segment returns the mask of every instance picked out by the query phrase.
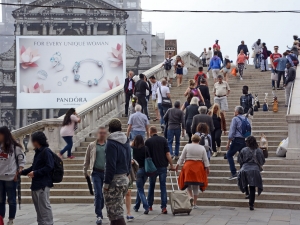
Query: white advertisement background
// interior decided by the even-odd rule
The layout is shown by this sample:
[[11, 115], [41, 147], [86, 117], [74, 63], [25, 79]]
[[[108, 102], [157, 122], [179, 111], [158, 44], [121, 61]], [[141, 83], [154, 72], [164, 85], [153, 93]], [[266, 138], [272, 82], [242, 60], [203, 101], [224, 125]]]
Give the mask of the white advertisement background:
[[[19, 36], [17, 39], [17, 91], [18, 94], [17, 103], [17, 109], [65, 108], [76, 107], [106, 92], [111, 89], [108, 80], [114, 83], [112, 88], [116, 88], [116, 77], [121, 85], [122, 85], [126, 76], [126, 44], [125, 36], [87, 36], [83, 37], [69, 36], [63, 36], [45, 37], [37, 36], [25, 37]], [[97, 86], [94, 85], [90, 87], [86, 84], [81, 83], [74, 80], [73, 66], [78, 62], [87, 59], [91, 59], [103, 62], [104, 71], [104, 75]], [[89, 80], [99, 79], [103, 73], [102, 68], [98, 66], [95, 62], [89, 61], [82, 62], [78, 72], [81, 81], [87, 82]], [[20, 50], [23, 45], [26, 49], [29, 47], [33, 50], [37, 49], [40, 56], [36, 63], [39, 67], [30, 67], [24, 70], [20, 64]], [[112, 52], [112, 48], [116, 48], [118, 43], [123, 45], [123, 64], [118, 67], [111, 67], [111, 62], [107, 59], [110, 57], [109, 53]], [[37, 82], [44, 85], [44, 90], [50, 90], [50, 93], [25, 93], [23, 86], [30, 87], [34, 86]], [[52, 66], [50, 59], [57, 51], [61, 54], [61, 62], [64, 66], [63, 70], [58, 72]], [[48, 75], [46, 80], [40, 79], [37, 72], [41, 70], [46, 71]], [[67, 102], [58, 102], [56, 98], [76, 98], [77, 101]], [[89, 46], [87, 42], [107, 42], [109, 45], [103, 45]], [[64, 46], [68, 42], [86, 43], [83, 46]], [[60, 41], [61, 45], [55, 46], [46, 45], [46, 43], [59, 43]], [[45, 43], [38, 46], [33, 43]], [[62, 79], [67, 76], [67, 79]]]

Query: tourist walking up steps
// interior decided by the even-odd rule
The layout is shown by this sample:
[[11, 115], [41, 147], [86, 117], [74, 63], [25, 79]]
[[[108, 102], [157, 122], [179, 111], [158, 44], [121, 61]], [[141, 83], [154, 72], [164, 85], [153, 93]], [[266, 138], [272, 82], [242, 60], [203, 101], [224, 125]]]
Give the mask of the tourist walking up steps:
[[194, 96], [193, 92], [189, 92], [187, 96], [187, 99], [183, 105], [182, 103], [181, 110], [183, 111], [190, 105], [191, 101]]
[[206, 79], [202, 78], [200, 81], [200, 85], [197, 87], [199, 88], [202, 95], [204, 99], [205, 105], [208, 109], [211, 107], [210, 95], [209, 88], [207, 85], [207, 83]]
[[186, 108], [185, 117], [186, 128], [186, 132], [188, 135], [189, 139], [188, 143], [192, 143], [191, 139], [192, 135], [192, 130], [191, 128], [194, 116], [199, 114], [198, 107], [198, 99], [197, 97], [193, 97], [191, 100], [191, 101], [190, 105]]
[[226, 121], [225, 116], [223, 112], [221, 112], [220, 107], [218, 104], [214, 104], [208, 114], [209, 115], [212, 117], [214, 126], [215, 129], [211, 132], [212, 139], [212, 143], [213, 157], [219, 156], [217, 155], [221, 153], [221, 142], [222, 130], [224, 133], [225, 136], [227, 130], [226, 125]]
[[[9, 206], [8, 220], [7, 225], [13, 225], [16, 214], [17, 208], [17, 200], [16, 202], [17, 191], [16, 193], [18, 180], [20, 179], [19, 174], [23, 169], [26, 163], [25, 155], [24, 155], [22, 147], [13, 137], [7, 126], [2, 126], [4, 127], [0, 127], [0, 216], [5, 219], [6, 205], [7, 201]], [[7, 195], [7, 200], [5, 199]]]
[[288, 107], [290, 96], [292, 85], [296, 77], [296, 70], [292, 67], [290, 63], [287, 63], [286, 67], [287, 69], [287, 74], [285, 84], [285, 107]]
[[243, 148], [238, 156], [238, 160], [237, 160], [240, 165], [240, 170], [238, 174], [238, 185], [242, 193], [246, 193], [246, 199], [249, 199], [249, 206], [250, 210], [254, 210], [255, 194], [257, 187], [258, 197], [262, 193], [263, 189], [263, 184], [261, 174], [262, 167], [265, 163], [265, 159], [263, 153], [261, 149], [259, 149], [258, 144], [254, 136], [249, 136], [246, 140], [246, 146], [248, 147]]
[[160, 119], [159, 113], [158, 110], [157, 96], [159, 91], [159, 89], [162, 85], [161, 86], [161, 82], [156, 80], [155, 76], [152, 76], [148, 79], [150, 79], [151, 87], [151, 95], [150, 99], [151, 97], [152, 106], [155, 112], [156, 118], [153, 119], [154, 122]]
[[240, 76], [240, 80], [243, 80], [243, 74], [245, 66], [245, 62], [247, 62], [247, 55], [243, 53], [245, 52], [242, 49], [237, 57], [237, 59], [236, 63], [238, 67], [238, 69]]
[[215, 96], [214, 99], [214, 103], [220, 104], [219, 105], [220, 107], [224, 114], [225, 114], [226, 111], [228, 111], [228, 104], [227, 97], [228, 97], [230, 93], [230, 89], [229, 84], [225, 81], [223, 81], [223, 77], [222, 75], [218, 75], [218, 83], [217, 81], [214, 85], [213, 91]]
[[[279, 53], [278, 52], [278, 46], [274, 46], [274, 53], [271, 54], [270, 58], [271, 66], [271, 70], [273, 74], [278, 74], [277, 68], [278, 62], [279, 61], [275, 61], [278, 59], [282, 57], [283, 56]], [[275, 90], [275, 80], [272, 80], [272, 89]]]
[[125, 115], [123, 116], [127, 117], [128, 115], [128, 111], [130, 99], [131, 99], [134, 91], [134, 87], [135, 83], [133, 79], [134, 73], [133, 71], [129, 71], [128, 73], [128, 77], [125, 80], [124, 85], [125, 101]]
[[183, 166], [178, 179], [178, 184], [181, 191], [187, 188], [188, 196], [189, 194], [191, 204], [194, 209], [198, 208], [197, 205], [197, 201], [199, 193], [199, 188], [203, 193], [208, 185], [208, 180], [207, 176], [209, 175], [209, 161], [207, 157], [206, 149], [199, 144], [201, 138], [197, 135], [193, 135], [191, 139], [193, 143], [185, 145], [182, 153], [180, 158], [177, 163], [176, 170], [178, 172], [179, 166]]
[[[211, 47], [209, 47], [207, 53], [206, 63], [208, 67], [210, 64], [211, 59], [213, 56], [213, 51], [212, 53]], [[209, 73], [207, 73], [207, 78], [209, 78]]]
[[252, 49], [254, 53], [254, 64], [256, 69], [259, 69], [261, 66], [261, 47], [262, 49], [261, 39], [259, 39], [252, 45]]
[[204, 48], [204, 50], [201, 54], [199, 58], [201, 58], [203, 67], [206, 67], [207, 66], [206, 62], [207, 54], [206, 48]]
[[166, 106], [162, 104], [162, 98], [167, 98], [171, 99], [170, 92], [169, 86], [168, 88], [167, 86], [167, 82], [166, 80], [162, 80], [161, 85], [157, 90], [157, 101], [158, 107], [160, 114], [160, 123], [162, 131], [163, 132], [164, 132], [166, 123], [165, 125], [164, 116], [165, 114], [169, 108]]
[[[286, 57], [288, 54], [289, 53], [284, 52], [282, 57], [275, 59], [273, 62], [274, 66], [277, 62], [276, 69], [276, 71], [278, 75], [277, 86], [277, 90], [282, 90], [285, 84], [286, 77], [285, 76], [285, 71], [287, 63], [292, 61], [290, 60]], [[272, 89], [275, 90], [275, 81], [272, 80]], [[283, 80], [283, 86], [281, 89], [280, 84], [282, 78]]]
[[157, 135], [157, 131], [156, 127], [150, 127], [150, 136], [152, 137], [145, 142], [146, 147], [148, 147], [149, 151], [149, 155], [152, 159], [155, 166], [157, 170], [154, 176], [149, 177], [149, 182], [148, 199], [147, 197], [149, 207], [149, 211], [153, 211], [152, 207], [154, 202], [154, 192], [157, 176], [159, 177], [160, 187], [161, 204], [162, 214], [167, 214], [167, 191], [166, 187], [167, 169], [169, 163], [170, 165], [170, 169], [175, 170], [169, 150], [168, 144], [166, 139]]
[[261, 72], [269, 71], [268, 70], [268, 58], [271, 54], [270, 50], [269, 52], [266, 45], [266, 43], [262, 43], [262, 47], [261, 60]]
[[188, 96], [191, 91], [193, 93], [193, 97], [197, 97], [198, 99], [199, 106], [200, 105], [205, 105], [205, 102], [200, 90], [197, 85], [195, 81], [196, 80], [191, 79], [190, 81], [189, 79], [189, 86], [186, 91], [185, 90], [184, 96]]
[[134, 212], [138, 212], [141, 202], [142, 202], [144, 210], [144, 214], [148, 214], [149, 212], [149, 206], [145, 195], [144, 188], [145, 182], [147, 181], [148, 177], [146, 174], [145, 169], [145, 159], [148, 155], [149, 157], [149, 151], [148, 147], [145, 146], [144, 140], [141, 135], [137, 135], [134, 140], [131, 147], [132, 147], [133, 153], [133, 159], [138, 163], [139, 167], [138, 171], [136, 175], [136, 183], [137, 191], [136, 202], [134, 208]]
[[218, 53], [216, 52], [214, 52], [214, 55], [210, 62], [210, 63], [207, 73], [212, 69], [212, 74], [215, 82], [217, 81], [217, 77], [219, 74], [221, 67], [221, 60], [218, 56]]
[[102, 211], [104, 207], [104, 199], [102, 190], [103, 188], [104, 179], [105, 159], [105, 152], [107, 135], [107, 131], [105, 127], [100, 127], [97, 132], [97, 139], [89, 144], [86, 151], [85, 158], [83, 166], [83, 171], [85, 179], [88, 175], [88, 170], [92, 171], [91, 175], [93, 183], [95, 200], [94, 199], [95, 213], [97, 217], [96, 224], [102, 224], [103, 216]]
[[231, 174], [231, 178], [230, 176], [229, 180], [237, 179], [237, 172], [233, 158], [236, 153], [241, 151], [246, 145], [245, 142], [245, 138], [243, 135], [243, 121], [245, 120], [249, 122], [247, 118], [244, 115], [243, 117], [244, 111], [243, 107], [239, 106], [235, 107], [234, 117], [231, 122], [226, 149], [227, 149], [227, 158], [230, 168]]
[[112, 119], [108, 125], [110, 134], [107, 139], [105, 151], [106, 156], [105, 159], [105, 165], [103, 194], [104, 196], [107, 213], [107, 215], [112, 225], [125, 225], [124, 214], [124, 207], [123, 209], [124, 198], [128, 190], [129, 181], [128, 176], [130, 172], [131, 168], [131, 149], [128, 138], [126, 136], [122, 131], [122, 124], [120, 120], [116, 119]]
[[[184, 137], [185, 127], [184, 113], [183, 112], [180, 108], [180, 101], [175, 101], [174, 106], [174, 108], [168, 109], [168, 110], [164, 116], [164, 120], [168, 122], [168, 126], [167, 135], [169, 150], [172, 156], [176, 160], [177, 160], [179, 156], [180, 141], [180, 137], [181, 133], [183, 138]], [[172, 148], [174, 137], [175, 135], [175, 152], [173, 152], [173, 146]]]
[[172, 84], [172, 81], [174, 77], [174, 67], [173, 67], [175, 62], [174, 61], [172, 58], [172, 53], [169, 53], [168, 55], [168, 59], [167, 57], [162, 65], [162, 67], [164, 67], [165, 76], [164, 77], [167, 82], [169, 81], [168, 87], [171, 88]]
[[209, 133], [210, 133], [215, 130], [214, 126], [213, 121], [211, 116], [207, 115], [207, 107], [205, 106], [201, 106], [198, 108], [199, 114], [200, 115], [195, 115], [192, 122], [192, 128], [191, 126], [192, 132], [192, 134], [195, 134], [197, 132], [196, 130], [199, 123], [206, 123], [208, 125], [209, 129]]
[[32, 200], [36, 211], [37, 217], [37, 221], [38, 225], [54, 225], [52, 210], [50, 203], [50, 190], [53, 186], [53, 182], [52, 177], [54, 166], [54, 161], [52, 153], [47, 142], [47, 139], [44, 133], [39, 131], [32, 134], [31, 137], [31, 141], [34, 148], [35, 154], [33, 160], [32, 166], [22, 171], [20, 175], [25, 175], [32, 179], [31, 186], [31, 190]]
[[183, 72], [183, 68], [185, 64], [183, 60], [182, 61], [181, 56], [178, 55], [176, 58], [176, 60], [174, 66], [177, 76], [177, 87], [181, 86], [182, 84]]
[[68, 110], [64, 118], [61, 130], [60, 129], [60, 134], [64, 140], [67, 144], [64, 148], [58, 155], [62, 158], [64, 153], [67, 152], [67, 155], [68, 159], [73, 159], [76, 157], [72, 155], [73, 140], [74, 132], [77, 128], [77, 124], [81, 122], [81, 119], [77, 114], [74, 108], [72, 108]]
[[148, 109], [146, 97], [146, 90], [150, 91], [150, 89], [148, 85], [144, 80], [145, 75], [144, 74], [140, 74], [139, 76], [140, 80], [137, 81], [135, 85], [134, 92], [135, 96], [137, 96], [139, 105], [141, 105], [142, 109], [142, 112], [146, 115], [148, 119], [150, 119], [148, 115]]

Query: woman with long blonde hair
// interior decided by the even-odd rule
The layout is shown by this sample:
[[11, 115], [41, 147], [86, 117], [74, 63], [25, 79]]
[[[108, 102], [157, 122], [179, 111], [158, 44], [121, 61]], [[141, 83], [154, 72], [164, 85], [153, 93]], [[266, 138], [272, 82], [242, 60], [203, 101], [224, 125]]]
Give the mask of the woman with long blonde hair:
[[214, 157], [215, 157], [219, 154], [217, 153], [221, 153], [221, 141], [222, 131], [223, 131], [225, 135], [227, 130], [226, 127], [226, 121], [224, 113], [220, 110], [220, 106], [218, 104], [214, 104], [208, 114], [208, 115], [212, 116], [213, 121], [215, 129], [212, 133], [211, 131], [212, 140], [213, 156]]
[[180, 58], [182, 57], [178, 55], [176, 58], [175, 64], [174, 65], [177, 76], [177, 87], [181, 86], [182, 84], [183, 73], [184, 61]]

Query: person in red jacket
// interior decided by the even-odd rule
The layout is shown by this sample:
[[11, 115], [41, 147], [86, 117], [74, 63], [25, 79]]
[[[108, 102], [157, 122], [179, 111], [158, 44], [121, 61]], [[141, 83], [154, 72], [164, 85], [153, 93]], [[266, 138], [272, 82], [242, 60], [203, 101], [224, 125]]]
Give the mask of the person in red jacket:
[[[199, 67], [199, 72], [195, 75], [194, 79], [197, 85], [198, 85], [199, 87], [200, 83], [201, 78], [204, 78], [205, 80], [207, 79], [207, 75], [203, 72], [203, 67]], [[207, 83], [206, 81], [206, 85], [208, 85]]]

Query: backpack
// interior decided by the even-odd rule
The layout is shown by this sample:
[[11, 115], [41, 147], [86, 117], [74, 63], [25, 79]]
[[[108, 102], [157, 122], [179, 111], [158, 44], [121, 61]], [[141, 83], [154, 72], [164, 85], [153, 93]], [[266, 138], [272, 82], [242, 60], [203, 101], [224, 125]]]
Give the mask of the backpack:
[[272, 54], [272, 52], [268, 50], [267, 53], [268, 56], [270, 57]]
[[241, 105], [244, 109], [244, 113], [248, 113], [249, 109], [253, 107], [253, 96], [250, 94], [246, 95], [245, 97], [245, 95], [241, 97], [241, 101], [242, 105]]
[[212, 145], [210, 138], [209, 139], [208, 135], [204, 134], [200, 134], [200, 140], [199, 144], [203, 146], [205, 147], [203, 148], [205, 148], [207, 152], [211, 152], [211, 143]]
[[166, 63], [164, 65], [164, 69], [168, 71], [169, 69], [170, 71], [172, 67], [172, 63], [171, 65], [173, 59], [166, 59]]
[[267, 103], [264, 103], [263, 106], [263, 111], [268, 111], [268, 107]]
[[242, 118], [238, 116], [239, 120], [240, 119], [242, 123], [241, 130], [241, 134], [244, 135], [242, 136], [246, 138], [250, 136], [251, 134], [251, 129], [252, 131], [250, 123], [247, 118]]
[[293, 62], [296, 67], [299, 63], [299, 61], [297, 57], [293, 55], [290, 55], [291, 59]]
[[52, 155], [54, 162], [54, 167], [52, 171], [52, 182], [54, 183], [58, 183], [62, 182], [64, 174], [64, 171], [63, 160], [49, 149], [50, 148], [46, 148], [44, 151], [48, 149]]

